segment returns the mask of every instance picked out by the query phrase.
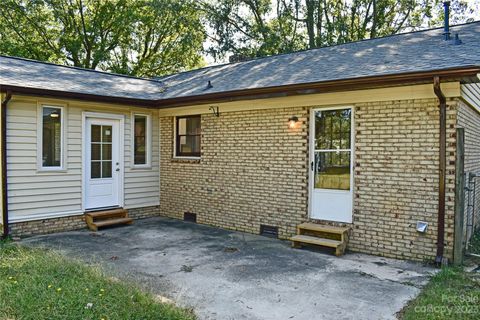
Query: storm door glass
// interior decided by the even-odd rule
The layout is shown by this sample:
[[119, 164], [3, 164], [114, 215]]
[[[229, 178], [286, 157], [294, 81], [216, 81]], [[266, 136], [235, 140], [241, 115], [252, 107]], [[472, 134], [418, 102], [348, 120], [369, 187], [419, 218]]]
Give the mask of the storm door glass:
[[314, 188], [319, 189], [350, 190], [351, 178], [350, 180], [351, 170], [351, 109], [339, 109], [335, 110], [327, 110], [325, 111], [319, 110], [315, 112], [315, 137], [314, 146], [315, 150], [314, 169]]

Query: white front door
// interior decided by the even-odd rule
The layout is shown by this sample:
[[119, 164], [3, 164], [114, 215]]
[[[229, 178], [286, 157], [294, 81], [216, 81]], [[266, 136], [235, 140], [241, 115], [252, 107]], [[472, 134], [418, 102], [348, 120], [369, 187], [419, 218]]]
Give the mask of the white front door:
[[85, 145], [84, 168], [84, 185], [85, 201], [84, 206], [86, 210], [100, 208], [120, 206], [121, 175], [120, 146], [120, 120], [93, 118], [87, 117], [85, 123]]
[[310, 217], [314, 219], [351, 223], [352, 219], [353, 188], [352, 169], [353, 150], [352, 145], [352, 130], [353, 126], [352, 113], [352, 108], [343, 107], [330, 109], [315, 109], [311, 110], [310, 142], [310, 193], [311, 197], [310, 208]]

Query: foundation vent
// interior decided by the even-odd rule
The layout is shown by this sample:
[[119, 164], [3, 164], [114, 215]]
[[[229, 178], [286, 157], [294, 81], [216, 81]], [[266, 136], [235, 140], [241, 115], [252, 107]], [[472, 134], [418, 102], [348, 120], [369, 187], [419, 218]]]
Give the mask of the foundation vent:
[[278, 238], [278, 227], [265, 225], [260, 225], [260, 235], [273, 238]]
[[194, 213], [188, 212], [184, 212], [184, 221], [192, 222], [196, 223], [197, 221], [197, 215]]

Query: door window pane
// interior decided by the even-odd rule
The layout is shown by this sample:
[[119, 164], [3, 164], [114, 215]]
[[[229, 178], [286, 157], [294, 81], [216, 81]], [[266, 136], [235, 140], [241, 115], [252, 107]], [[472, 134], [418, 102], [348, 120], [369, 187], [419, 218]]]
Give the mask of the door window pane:
[[110, 126], [101, 126], [102, 128], [102, 142], [112, 142], [112, 127]]
[[91, 141], [94, 142], [101, 142], [101, 126], [97, 125], [92, 125], [91, 130]]
[[42, 107], [42, 167], [61, 167], [62, 147], [61, 139], [62, 141], [62, 109], [53, 107]]
[[91, 160], [101, 160], [101, 144], [97, 143], [92, 143], [91, 146]]
[[111, 178], [112, 176], [112, 162], [110, 161], [102, 161], [102, 178]]
[[134, 165], [142, 165], [147, 164], [147, 116], [139, 115], [135, 115], [134, 122]]
[[110, 144], [102, 144], [102, 160], [112, 160], [112, 145]]
[[111, 178], [112, 176], [112, 126], [95, 125], [91, 125], [91, 171], [91, 179], [106, 178]]
[[327, 189], [350, 190], [350, 152], [334, 152], [315, 152], [314, 173], [314, 187], [318, 189]]
[[177, 117], [176, 140], [176, 156], [190, 156], [199, 157], [201, 154], [201, 118], [200, 114], [195, 116]]
[[101, 178], [101, 162], [99, 161], [92, 161], [91, 164], [91, 178], [93, 179], [97, 178]]

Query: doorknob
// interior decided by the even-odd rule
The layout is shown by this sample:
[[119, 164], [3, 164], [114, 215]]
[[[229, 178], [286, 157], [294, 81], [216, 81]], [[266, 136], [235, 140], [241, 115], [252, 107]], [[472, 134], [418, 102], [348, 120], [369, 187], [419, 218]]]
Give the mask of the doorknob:
[[120, 170], [120, 168], [116, 168], [116, 171], [119, 172]]

